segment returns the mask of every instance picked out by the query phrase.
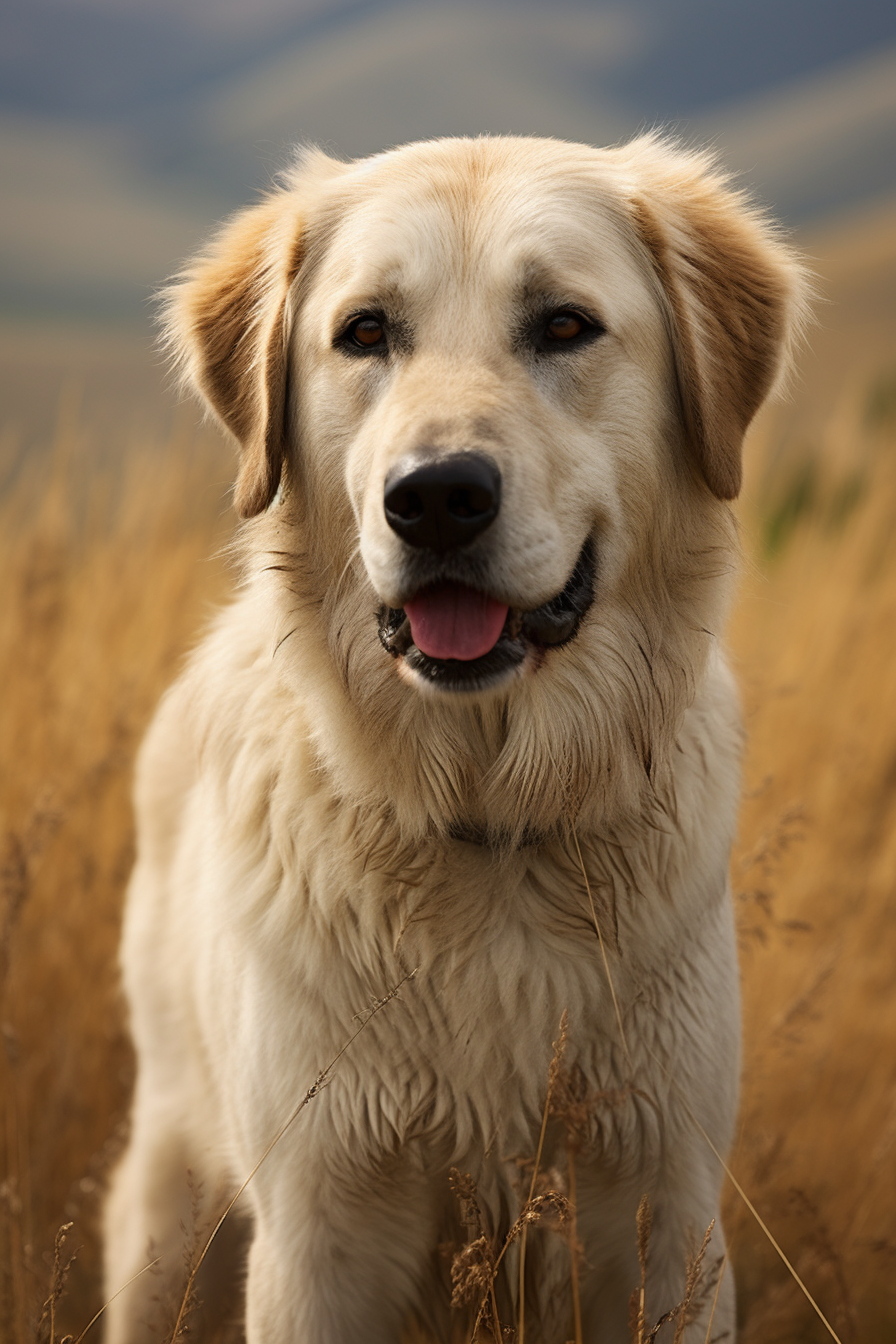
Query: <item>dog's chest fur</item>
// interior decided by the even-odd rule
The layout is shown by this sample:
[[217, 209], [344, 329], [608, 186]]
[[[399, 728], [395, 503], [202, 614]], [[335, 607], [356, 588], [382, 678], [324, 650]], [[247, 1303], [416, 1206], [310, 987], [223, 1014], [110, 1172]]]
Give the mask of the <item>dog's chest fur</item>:
[[[221, 963], [240, 967], [224, 1016], [203, 1029], [220, 1038], [210, 1052], [219, 1062], [215, 1087], [226, 1110], [235, 1105], [246, 1148], [232, 1156], [238, 1170], [271, 1137], [254, 1117], [285, 1116], [357, 1026], [356, 1016], [414, 972], [396, 1000], [382, 1007], [340, 1063], [322, 1106], [336, 1139], [365, 1163], [399, 1151], [445, 1170], [453, 1164], [476, 1168], [533, 1153], [541, 1121], [552, 1051], [564, 1010], [569, 1017], [568, 1063], [580, 1069], [592, 1109], [593, 1138], [604, 1166], [641, 1166], [661, 1140], [654, 1117], [637, 1100], [649, 1077], [650, 1096], [661, 1099], [667, 1086], [651, 1055], [674, 1061], [677, 1037], [699, 1012], [690, 966], [727, 935], [724, 843], [707, 841], [718, 825], [681, 828], [670, 796], [650, 820], [602, 837], [560, 838], [502, 853], [462, 840], [436, 840], [408, 849], [365, 812], [336, 798], [323, 771], [308, 768], [308, 747], [294, 731], [267, 743], [267, 760], [249, 776], [206, 772], [196, 789], [218, 791], [218, 806], [197, 795], [202, 815], [219, 817], [220, 830], [179, 861], [190, 866], [207, 913], [209, 977]], [[672, 794], [703, 789], [696, 763], [711, 746], [697, 707], [682, 734]], [[259, 807], [268, 810], [264, 844], [246, 845], [244, 818], [256, 818]], [[291, 1003], [289, 1032], [265, 1030], [265, 1020], [284, 1020], [283, 1004]], [[252, 695], [242, 700], [240, 733], [252, 711]], [[703, 812], [727, 806], [706, 794]], [[206, 753], [224, 752], [222, 740], [206, 743]], [[296, 777], [304, 779], [303, 798], [296, 806]], [[235, 725], [221, 705], [215, 721]], [[278, 782], [291, 805], [280, 808]]]

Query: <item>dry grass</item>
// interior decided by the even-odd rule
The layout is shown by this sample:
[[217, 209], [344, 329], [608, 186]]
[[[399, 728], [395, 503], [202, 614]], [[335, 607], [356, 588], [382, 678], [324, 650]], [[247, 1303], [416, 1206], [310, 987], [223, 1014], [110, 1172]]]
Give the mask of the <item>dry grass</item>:
[[121, 894], [133, 859], [130, 784], [134, 752], [161, 689], [172, 678], [209, 605], [225, 589], [223, 566], [204, 558], [219, 549], [229, 530], [224, 495], [225, 454], [209, 452], [207, 440], [136, 447], [121, 471], [84, 482], [81, 454], [89, 455], [64, 407], [56, 444], [9, 492], [2, 503], [0, 634], [3, 694], [0, 698], [0, 981], [3, 1045], [0, 1055], [0, 1095], [3, 1099], [3, 1183], [0, 1187], [0, 1340], [29, 1342], [48, 1291], [55, 1235], [62, 1221], [74, 1221], [73, 1239], [82, 1249], [56, 1316], [70, 1326], [85, 1323], [95, 1306], [98, 1266], [95, 1227], [98, 1191], [119, 1140], [132, 1076], [131, 1052], [124, 1035], [115, 968]]
[[[845, 1342], [896, 1337], [896, 1249], [892, 1192], [896, 1185], [896, 1002], [892, 982], [896, 833], [896, 398], [870, 376], [847, 389], [825, 440], [809, 455], [792, 407], [754, 436], [743, 522], [749, 563], [730, 639], [744, 692], [750, 742], [741, 838], [732, 863], [743, 949], [746, 1045], [741, 1134], [730, 1164]], [[228, 580], [221, 561], [209, 561], [230, 530], [223, 503], [228, 455], [206, 438], [134, 448], [118, 471], [85, 474], [86, 451], [74, 419], [64, 413], [49, 464], [26, 471], [0, 502], [0, 648], [2, 652], [0, 819], [0, 988], [2, 999], [3, 1182], [0, 1186], [0, 1340], [25, 1342], [80, 1330], [98, 1306], [97, 1199], [121, 1138], [132, 1072], [114, 970], [121, 896], [132, 858], [129, 783], [134, 752], [155, 701]], [[732, 1190], [726, 1220], [739, 1287], [744, 1344], [823, 1340], [826, 1334]]]
[[[896, 1006], [892, 971], [896, 905], [896, 399], [877, 381], [845, 407], [818, 459], [812, 496], [790, 523], [776, 555], [748, 571], [730, 637], [743, 688], [749, 736], [745, 805], [732, 873], [739, 906], [745, 991], [746, 1046], [741, 1138], [732, 1163], [821, 1301], [843, 1341], [891, 1339], [896, 1331], [896, 1235], [892, 1193], [896, 1186]], [[746, 1318], [744, 1344], [823, 1338], [750, 1219], [730, 1200], [728, 1220]], [[772, 432], [745, 524], [749, 536], [762, 537], [787, 494], [792, 465], [775, 466]]]

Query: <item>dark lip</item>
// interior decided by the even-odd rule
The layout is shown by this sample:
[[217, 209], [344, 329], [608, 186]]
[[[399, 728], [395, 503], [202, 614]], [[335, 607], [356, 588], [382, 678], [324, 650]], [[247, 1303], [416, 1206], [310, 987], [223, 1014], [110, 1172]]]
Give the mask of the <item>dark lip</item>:
[[596, 569], [593, 540], [590, 536], [583, 546], [571, 575], [563, 589], [546, 603], [530, 612], [511, 609], [496, 645], [481, 658], [468, 661], [435, 659], [421, 652], [413, 642], [409, 622], [404, 609], [382, 606], [378, 613], [378, 633], [384, 648], [395, 658], [403, 658], [407, 666], [429, 684], [448, 691], [471, 691], [493, 686], [508, 677], [521, 666], [531, 651], [540, 652], [564, 646], [577, 636], [581, 622], [594, 600]]

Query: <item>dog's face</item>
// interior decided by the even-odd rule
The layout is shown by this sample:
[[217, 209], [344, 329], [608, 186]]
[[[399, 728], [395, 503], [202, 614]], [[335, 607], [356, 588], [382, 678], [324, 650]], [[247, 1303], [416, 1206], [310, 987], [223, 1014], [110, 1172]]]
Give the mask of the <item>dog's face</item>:
[[[479, 691], [522, 675], [537, 675], [551, 651], [575, 637], [599, 584], [610, 584], [629, 559], [632, 511], [649, 520], [657, 493], [671, 485], [677, 436], [672, 361], [659, 287], [609, 193], [580, 172], [557, 171], [546, 156], [534, 174], [529, 156], [516, 152], [489, 172], [489, 147], [448, 144], [399, 153], [338, 184], [339, 213], [304, 284], [293, 333], [291, 367], [299, 370], [296, 419], [301, 455], [344, 479], [368, 576], [380, 602], [379, 634], [413, 684], [455, 693]], [[470, 161], [486, 170], [470, 184]]]
[[[480, 762], [495, 790], [518, 767], [518, 783], [537, 774], [534, 735], [577, 797], [612, 769], [616, 794], [629, 756], [648, 777], [696, 685], [721, 613], [720, 582], [731, 546], [725, 500], [738, 493], [743, 432], [774, 381], [787, 343], [798, 287], [797, 269], [775, 237], [699, 160], [648, 138], [616, 151], [528, 140], [443, 141], [416, 145], [349, 166], [312, 154], [294, 172], [287, 187], [236, 220], [170, 295], [170, 327], [192, 378], [244, 449], [236, 500], [243, 516], [282, 514], [317, 578], [333, 658], [355, 706], [366, 703], [368, 724], [415, 713], [408, 705], [426, 691], [429, 719], [416, 718], [421, 754], [456, 751], [459, 705], [500, 703], [500, 733]], [[455, 770], [452, 796], [472, 788]], [[455, 709], [433, 711], [432, 693]]]

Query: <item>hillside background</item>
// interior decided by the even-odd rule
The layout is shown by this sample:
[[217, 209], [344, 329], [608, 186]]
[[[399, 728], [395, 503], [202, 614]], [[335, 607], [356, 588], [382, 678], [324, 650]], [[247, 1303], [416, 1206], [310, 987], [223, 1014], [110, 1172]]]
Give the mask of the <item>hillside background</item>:
[[661, 0], [630, 0], [626, 3], [503, 0], [173, 0], [5, 0], [0, 19], [0, 390], [6, 432], [27, 440], [48, 430], [61, 383], [69, 378], [84, 388], [88, 420], [113, 430], [171, 412], [150, 346], [153, 291], [207, 235], [211, 225], [269, 183], [298, 141], [314, 140], [339, 156], [354, 157], [423, 136], [488, 132], [539, 133], [607, 145], [651, 126], [666, 126], [689, 142], [713, 144], [740, 180], [789, 225], [803, 230], [890, 199], [896, 191], [896, 13], [888, 0]]
[[[717, 148], [723, 161], [789, 229], [817, 275], [818, 312], [788, 397], [763, 415], [750, 436], [740, 519], [746, 565], [729, 641], [744, 695], [749, 741], [741, 830], [732, 866], [744, 978], [745, 1056], [741, 1129], [731, 1166], [846, 1344], [884, 1344], [896, 1337], [896, 994], [892, 970], [896, 920], [896, 13], [892, 4], [819, 0], [634, 0], [624, 5], [305, 0], [7, 0], [0, 15], [0, 1028], [0, 1344], [60, 1343], [66, 1329], [79, 1336], [100, 1303], [97, 1210], [124, 1133], [133, 1068], [114, 971], [121, 898], [134, 853], [129, 796], [133, 756], [155, 702], [231, 579], [221, 553], [230, 531], [231, 450], [169, 391], [153, 342], [151, 294], [224, 215], [269, 183], [299, 139], [349, 157], [436, 133], [531, 132], [609, 143], [656, 125]], [[741, 1344], [807, 1344], [831, 1339], [731, 1187], [725, 1213], [739, 1288]]]

